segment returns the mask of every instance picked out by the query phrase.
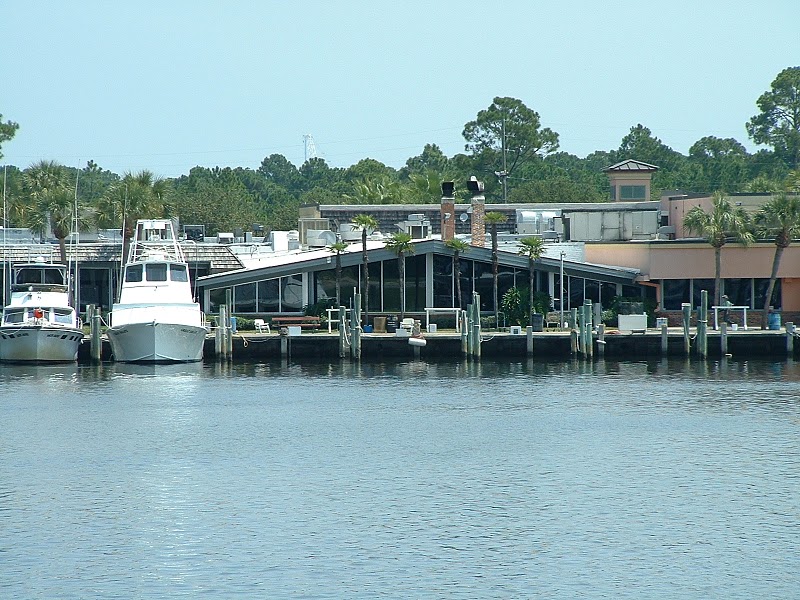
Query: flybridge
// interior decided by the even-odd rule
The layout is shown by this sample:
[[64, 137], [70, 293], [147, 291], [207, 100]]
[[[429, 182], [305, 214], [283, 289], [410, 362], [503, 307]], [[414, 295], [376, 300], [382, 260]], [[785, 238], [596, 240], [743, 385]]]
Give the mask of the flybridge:
[[175, 234], [172, 222], [166, 219], [158, 219], [156, 220], [138, 220], [133, 242], [129, 252], [128, 263], [150, 260], [185, 262], [184, 256]]

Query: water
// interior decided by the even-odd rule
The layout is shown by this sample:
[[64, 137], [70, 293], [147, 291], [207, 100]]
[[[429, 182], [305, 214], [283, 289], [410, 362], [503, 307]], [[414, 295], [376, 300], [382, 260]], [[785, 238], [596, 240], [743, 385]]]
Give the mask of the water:
[[530, 598], [799, 598], [800, 582], [800, 364], [732, 361], [706, 364], [673, 360], [650, 363], [423, 363], [344, 365], [251, 365], [0, 367], [0, 598]]

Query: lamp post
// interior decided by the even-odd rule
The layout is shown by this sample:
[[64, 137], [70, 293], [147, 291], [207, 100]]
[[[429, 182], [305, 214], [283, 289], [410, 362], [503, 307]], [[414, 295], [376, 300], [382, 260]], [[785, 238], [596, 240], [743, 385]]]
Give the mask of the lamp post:
[[560, 321], [559, 324], [559, 328], [563, 328], [564, 322], [564, 305], [563, 307], [564, 299], [564, 261], [565, 253], [562, 251], [560, 254], [560, 298], [559, 309], [560, 307], [559, 316]]

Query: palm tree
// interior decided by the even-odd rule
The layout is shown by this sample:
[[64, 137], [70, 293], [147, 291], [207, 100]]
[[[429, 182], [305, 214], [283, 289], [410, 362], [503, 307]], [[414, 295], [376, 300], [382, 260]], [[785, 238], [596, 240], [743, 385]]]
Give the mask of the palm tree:
[[123, 262], [126, 258], [130, 241], [133, 236], [136, 220], [150, 218], [160, 218], [166, 216], [167, 210], [166, 198], [168, 189], [168, 182], [147, 170], [143, 170], [138, 173], [127, 172], [120, 181], [109, 187], [106, 193], [96, 204], [96, 218], [98, 227], [113, 228], [121, 225], [123, 238]]
[[452, 238], [444, 242], [446, 247], [453, 251], [452, 264], [452, 271], [454, 275], [456, 286], [456, 307], [461, 309], [461, 302], [462, 298], [461, 291], [460, 264], [460, 255], [468, 250], [471, 246], [466, 242], [456, 238]]
[[684, 226], [687, 230], [699, 233], [714, 248], [715, 262], [714, 305], [720, 305], [721, 249], [726, 243], [730, 235], [747, 247], [755, 239], [749, 228], [749, 218], [741, 207], [733, 207], [730, 202], [722, 192], [715, 192], [713, 195], [711, 212], [707, 212], [699, 206], [694, 207], [684, 216]]
[[341, 305], [341, 273], [342, 269], [341, 262], [341, 254], [348, 249], [348, 244], [340, 240], [327, 246], [327, 250], [335, 254], [336, 258], [335, 267], [336, 291], [336, 305], [337, 307]]
[[405, 255], [414, 253], [414, 248], [411, 235], [405, 232], [398, 232], [393, 234], [388, 242], [386, 242], [386, 248], [390, 250], [398, 256], [398, 260], [400, 284], [400, 291], [401, 309], [400, 320], [402, 321], [405, 317], [405, 289], [406, 285], [405, 278]]
[[529, 318], [531, 327], [533, 327], [534, 301], [534, 286], [535, 272], [534, 267], [535, 261], [539, 260], [544, 252], [544, 242], [542, 238], [538, 237], [527, 237], [520, 240], [520, 245], [519, 254], [528, 258], [529, 281]]
[[790, 196], [784, 193], [776, 196], [764, 205], [756, 215], [756, 222], [760, 238], [774, 237], [775, 249], [769, 283], [763, 307], [762, 330], [767, 324], [767, 316], [782, 256], [785, 249], [791, 244], [792, 240], [800, 235], [800, 198], [795, 195]]
[[489, 212], [485, 214], [484, 220], [486, 224], [489, 224], [492, 243], [491, 255], [492, 261], [493, 287], [493, 298], [495, 317], [495, 326], [499, 327], [498, 281], [498, 252], [497, 225], [507, 221], [507, 216], [499, 212]]
[[353, 230], [361, 229], [362, 233], [362, 254], [361, 287], [364, 298], [364, 323], [368, 325], [369, 299], [369, 284], [368, 261], [367, 236], [369, 232], [378, 228], [378, 223], [376, 219], [370, 215], [366, 214], [359, 214], [352, 218], [351, 225]]
[[75, 203], [74, 195], [66, 169], [61, 165], [53, 161], [41, 161], [28, 168], [23, 175], [23, 184], [29, 211], [24, 215], [25, 225], [35, 233], [43, 236], [49, 225], [53, 235], [59, 240], [60, 257], [63, 264], [67, 262], [65, 241], [72, 231]]

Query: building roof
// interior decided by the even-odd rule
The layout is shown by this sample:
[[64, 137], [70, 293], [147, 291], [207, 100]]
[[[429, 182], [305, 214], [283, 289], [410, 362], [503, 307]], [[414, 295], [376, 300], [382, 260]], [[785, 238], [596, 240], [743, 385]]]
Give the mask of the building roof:
[[659, 169], [659, 167], [648, 163], [631, 159], [627, 159], [606, 168], [602, 171], [606, 173], [613, 172], [653, 172]]
[[[326, 249], [284, 254], [273, 257], [267, 265], [241, 269], [200, 277], [197, 281], [198, 288], [218, 288], [257, 282], [262, 280], [288, 276], [304, 272], [311, 272], [330, 269], [334, 266], [335, 256]], [[594, 279], [616, 283], [633, 284], [640, 273], [638, 269], [601, 265], [565, 260], [564, 265], [565, 275]], [[446, 247], [443, 241], [436, 239], [414, 240], [415, 254], [420, 255], [430, 253], [452, 256], [452, 252]], [[514, 251], [498, 250], [499, 265], [528, 269], [528, 259]], [[375, 262], [396, 259], [396, 254], [385, 248], [381, 242], [375, 242], [368, 251], [369, 262]], [[361, 264], [361, 244], [351, 244], [349, 250], [341, 255], [342, 268]], [[472, 259], [491, 263], [491, 248], [470, 247], [467, 253], [461, 255], [466, 259]], [[559, 272], [561, 264], [560, 258], [541, 257], [536, 265], [538, 271]]]
[[[243, 268], [242, 262], [236, 258], [227, 246], [216, 244], [207, 244], [181, 243], [186, 261], [190, 264], [208, 264], [210, 272], [217, 272]], [[76, 260], [80, 264], [84, 265], [90, 263], [120, 263], [122, 251], [120, 243], [97, 242], [95, 243], [66, 244], [67, 260], [71, 262]], [[0, 260], [12, 263], [27, 262], [41, 256], [47, 261], [56, 263], [60, 262], [60, 254], [59, 245], [54, 243], [17, 243], [0, 245]]]

